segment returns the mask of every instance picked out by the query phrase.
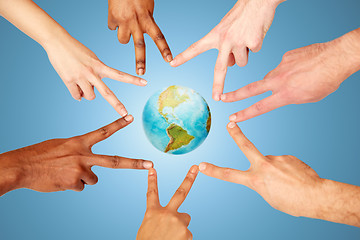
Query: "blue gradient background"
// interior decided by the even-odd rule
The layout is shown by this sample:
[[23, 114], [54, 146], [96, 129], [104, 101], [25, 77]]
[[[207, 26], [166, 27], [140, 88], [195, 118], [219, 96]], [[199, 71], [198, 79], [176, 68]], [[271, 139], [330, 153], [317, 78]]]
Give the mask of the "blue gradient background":
[[[213, 69], [217, 54], [217, 50], [210, 51], [175, 69], [164, 63], [153, 42], [146, 36], [147, 50], [147, 72], [145, 77], [150, 83], [144, 88], [108, 80], [104, 80], [135, 116], [135, 122], [93, 148], [95, 153], [119, 155], [153, 160], [158, 171], [161, 203], [166, 204], [183, 179], [191, 165], [206, 161], [219, 165], [246, 170], [250, 165], [230, 137], [225, 128], [230, 114], [251, 105], [265, 96], [260, 96], [239, 102], [227, 104], [211, 100]], [[0, 127], [0, 152], [8, 151], [53, 138], [68, 137], [88, 132], [111, 122], [120, 117], [100, 95], [92, 102], [73, 100], [61, 80], [51, 66], [43, 49], [2, 18], [0, 24], [0, 64], [1, 76], [0, 99], [1, 108]], [[134, 239], [143, 218], [146, 204], [147, 171], [105, 169], [96, 167], [95, 171], [100, 179], [97, 185], [88, 187], [80, 193], [70, 191], [46, 194], [23, 189], [10, 192], [0, 198], [0, 239]], [[319, 103], [287, 106], [240, 124], [244, 132], [264, 154], [280, 155], [287, 154], [295, 155], [316, 170], [323, 177], [360, 186], [360, 163], [358, 153], [360, 128], [359, 91], [359, 71], [343, 83], [339, 90]], [[190, 227], [195, 239], [360, 239], [360, 230], [354, 227], [317, 220], [293, 217], [273, 209], [255, 192], [243, 186], [216, 180], [200, 174], [180, 211], [188, 212], [192, 217]], [[314, 43], [328, 41], [358, 27], [360, 20], [360, 0], [303, 0], [289, 1], [280, 5], [260, 53], [250, 55], [249, 63], [245, 68], [233, 67], [228, 71], [225, 90], [234, 90], [263, 77], [278, 64], [286, 51]], [[206, 141], [193, 152], [180, 156], [173, 156], [162, 153], [155, 149], [146, 138], [142, 127], [141, 114], [147, 99], [156, 91], [174, 83], [192, 88], [201, 94], [209, 103], [212, 114], [212, 128]], [[120, 45], [116, 38], [116, 33], [107, 29], [107, 1], [41, 1], [36, 2], [42, 7], [74, 36], [92, 50], [106, 64], [134, 75], [134, 52], [132, 44]], [[158, 0], [155, 9], [155, 18], [167, 39], [174, 54], [178, 54], [213, 28], [233, 5], [236, 1], [170, 1]]]

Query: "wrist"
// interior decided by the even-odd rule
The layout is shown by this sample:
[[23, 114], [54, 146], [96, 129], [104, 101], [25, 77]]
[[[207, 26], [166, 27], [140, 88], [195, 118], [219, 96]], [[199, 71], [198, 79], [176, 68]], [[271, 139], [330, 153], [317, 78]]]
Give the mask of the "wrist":
[[50, 32], [50, 33], [42, 38], [39, 42], [40, 45], [44, 48], [47, 53], [49, 49], [50, 49], [57, 46], [62, 43], [72, 38], [70, 34], [63, 28], [59, 28], [55, 30]]

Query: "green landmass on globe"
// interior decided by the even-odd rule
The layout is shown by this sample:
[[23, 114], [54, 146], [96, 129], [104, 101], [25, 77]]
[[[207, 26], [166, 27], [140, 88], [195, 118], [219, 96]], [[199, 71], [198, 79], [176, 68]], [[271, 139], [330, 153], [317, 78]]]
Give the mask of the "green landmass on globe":
[[[180, 154], [191, 151], [203, 142], [210, 130], [211, 124], [211, 117], [210, 110], [205, 100], [193, 90], [185, 87], [173, 85], [158, 93], [154, 94], [148, 101], [144, 109], [143, 118], [144, 129], [149, 139], [154, 146], [165, 153]], [[168, 141], [164, 142], [165, 139], [169, 139]], [[157, 113], [161, 115], [156, 115]]]
[[165, 150], [165, 152], [167, 152], [171, 150], [175, 150], [185, 145], [188, 145], [194, 138], [194, 136], [188, 134], [188, 132], [181, 127], [173, 123], [166, 129], [168, 135], [170, 138], [170, 140]]

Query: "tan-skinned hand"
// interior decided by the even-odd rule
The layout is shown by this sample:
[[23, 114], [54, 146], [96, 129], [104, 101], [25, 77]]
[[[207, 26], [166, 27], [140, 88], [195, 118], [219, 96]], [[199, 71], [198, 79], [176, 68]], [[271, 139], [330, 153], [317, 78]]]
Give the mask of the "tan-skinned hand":
[[119, 130], [125, 127], [133, 121], [133, 117], [129, 115], [124, 118], [119, 119], [112, 123], [97, 130], [81, 136], [63, 139], [54, 139], [13, 151], [4, 153], [0, 155], [0, 196], [9, 191], [20, 188], [26, 188], [41, 192], [51, 192], [69, 190], [82, 191], [85, 184], [92, 185], [97, 184], [98, 178], [90, 169], [95, 166], [118, 169], [124, 168], [129, 169], [148, 169], [153, 166], [153, 162], [138, 159], [134, 159], [116, 156], [112, 156], [93, 154], [91, 150], [92, 146], [97, 143], [106, 139]]
[[173, 58], [169, 47], [163, 34], [153, 18], [154, 6], [154, 0], [108, 0], [109, 5], [108, 24], [109, 29], [114, 30], [118, 29], [118, 39], [121, 44], [127, 44], [129, 41], [132, 34], [135, 48], [136, 68], [136, 73], [139, 75], [143, 75], [146, 70], [146, 52], [144, 38], [145, 33], [151, 37], [157, 46], [163, 58], [166, 62], [170, 62]]
[[223, 94], [220, 99], [224, 102], [231, 102], [238, 101], [270, 91], [272, 95], [256, 103], [249, 107], [234, 114], [229, 117], [230, 121], [235, 122], [239, 122], [247, 120], [268, 112], [280, 107], [291, 104], [299, 104], [316, 102], [321, 100], [338, 89], [341, 83], [354, 73], [360, 69], [360, 29], [358, 29], [330, 42], [311, 45], [290, 51], [285, 54], [280, 64], [272, 71], [266, 75], [264, 79], [250, 84], [235, 91]]
[[251, 166], [248, 170], [244, 171], [216, 166], [209, 163], [200, 163], [199, 168], [201, 172], [208, 176], [235, 183], [244, 185], [252, 189], [261, 195], [273, 208], [294, 216], [301, 216], [315, 218], [357, 226], [360, 226], [360, 187], [356, 186], [320, 178], [318, 174], [306, 164], [297, 158], [289, 155], [281, 156], [264, 156], [259, 151], [245, 136], [240, 129], [235, 123], [229, 122], [227, 129], [233, 139], [238, 146], [250, 162]]
[[157, 182], [157, 175], [155, 169], [150, 169], [148, 175], [147, 208], [144, 219], [138, 232], [136, 240], [169, 240], [167, 239], [176, 240], [192, 240], [192, 235], [188, 228], [191, 218], [187, 213], [179, 213], [178, 209], [186, 198], [195, 180], [198, 173], [198, 166], [194, 165], [190, 169], [186, 177], [171, 199], [166, 207], [162, 207], [160, 204]]
[[272, 23], [277, 6], [285, 0], [239, 0], [229, 12], [224, 17], [219, 24], [201, 39], [193, 44], [183, 52], [178, 55], [170, 63], [171, 66], [176, 67], [186, 62], [200, 54], [211, 49], [218, 49], [219, 51], [214, 71], [213, 94], [213, 99], [219, 101], [224, 88], [224, 84], [228, 66], [232, 66], [236, 63], [238, 66], [242, 67], [246, 65], [248, 61], [249, 48], [252, 52], [257, 52], [261, 49], [263, 40]]

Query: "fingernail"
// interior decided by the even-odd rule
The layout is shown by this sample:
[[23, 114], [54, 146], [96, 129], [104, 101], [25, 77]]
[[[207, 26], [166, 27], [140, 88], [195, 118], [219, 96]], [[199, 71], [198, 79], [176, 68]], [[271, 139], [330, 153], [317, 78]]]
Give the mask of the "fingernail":
[[226, 95], [224, 94], [221, 95], [221, 99], [222, 101], [226, 100]]
[[141, 68], [139, 69], [138, 70], [139, 75], [143, 75], [144, 73], [144, 69]]
[[125, 109], [121, 109], [120, 111], [120, 115], [123, 117], [125, 117], [127, 115], [127, 111]]
[[132, 121], [133, 120], [133, 116], [132, 115], [129, 115], [125, 116], [124, 120], [128, 122]]
[[220, 94], [218, 93], [214, 93], [213, 98], [215, 101], [219, 101], [220, 99]]
[[233, 122], [236, 120], [236, 114], [235, 116], [234, 114], [230, 116], [229, 119], [232, 123]]
[[151, 168], [150, 167], [148, 175], [149, 173], [150, 177], [151, 175], [155, 175], [155, 169]]
[[146, 84], [147, 86], [147, 81], [143, 79], [142, 80], [141, 78], [140, 83], [145, 86]]
[[197, 172], [198, 166], [192, 166], [190, 170], [190, 172], [194, 174], [195, 173]]
[[173, 60], [171, 55], [167, 55], [167, 61], [170, 62]]
[[229, 128], [233, 128], [237, 125], [233, 122], [229, 122], [228, 125]]
[[173, 59], [170, 63], [170, 65], [174, 67], [176, 63], [176, 59]]
[[143, 167], [147, 169], [148, 169], [152, 168], [153, 164], [153, 163], [149, 161], [145, 161], [143, 164]]
[[199, 169], [200, 171], [204, 171], [206, 168], [206, 164], [204, 163], [200, 163], [199, 165]]

